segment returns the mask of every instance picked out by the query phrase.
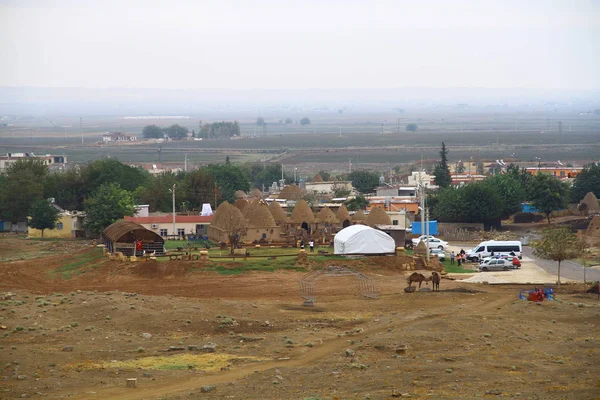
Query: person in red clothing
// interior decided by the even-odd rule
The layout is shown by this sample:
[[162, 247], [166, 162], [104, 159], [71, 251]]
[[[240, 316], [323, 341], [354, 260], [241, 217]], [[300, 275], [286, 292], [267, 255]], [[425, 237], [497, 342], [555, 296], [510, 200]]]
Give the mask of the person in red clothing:
[[517, 257], [513, 257], [512, 260], [512, 264], [515, 268], [519, 268], [521, 267], [521, 263]]
[[142, 241], [141, 239], [137, 239], [135, 245], [136, 250], [135, 255], [142, 253], [143, 249], [142, 245]]

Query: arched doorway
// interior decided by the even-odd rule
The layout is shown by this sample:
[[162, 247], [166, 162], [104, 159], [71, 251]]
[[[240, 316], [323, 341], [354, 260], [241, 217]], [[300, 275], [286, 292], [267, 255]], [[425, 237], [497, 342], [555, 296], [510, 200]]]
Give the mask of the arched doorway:
[[345, 228], [349, 226], [350, 226], [350, 222], [347, 218], [346, 220], [344, 220], [342, 224], [343, 228]]
[[310, 227], [308, 223], [306, 222], [302, 222], [301, 227], [303, 229], [308, 233], [310, 233]]

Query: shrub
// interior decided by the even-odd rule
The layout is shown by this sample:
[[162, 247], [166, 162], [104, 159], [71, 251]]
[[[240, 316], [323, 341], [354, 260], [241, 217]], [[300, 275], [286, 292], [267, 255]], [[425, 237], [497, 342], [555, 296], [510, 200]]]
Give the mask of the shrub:
[[515, 214], [513, 218], [515, 224], [516, 223], [528, 223], [539, 222], [543, 220], [544, 219], [543, 215], [533, 213], [525, 212], [520, 212]]

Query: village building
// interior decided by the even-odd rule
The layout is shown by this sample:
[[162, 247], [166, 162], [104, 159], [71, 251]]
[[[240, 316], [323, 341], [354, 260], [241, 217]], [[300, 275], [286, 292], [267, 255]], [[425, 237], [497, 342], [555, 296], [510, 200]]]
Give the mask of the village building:
[[[43, 232], [43, 238], [59, 238], [68, 239], [81, 237], [85, 237], [84, 221], [86, 214], [81, 211], [67, 211], [52, 202], [52, 206], [56, 208], [59, 212], [59, 218], [53, 229], [45, 229]], [[42, 231], [28, 226], [27, 229], [28, 237], [33, 238], [42, 238]]]
[[595, 213], [600, 212], [600, 204], [597, 198], [593, 192], [588, 192], [584, 197], [579, 203], [578, 208], [582, 213], [587, 214]]
[[351, 182], [347, 181], [325, 181], [317, 182], [313, 181], [304, 183], [304, 188], [307, 193], [316, 194], [333, 194], [337, 190], [348, 191], [350, 194], [355, 192]]
[[133, 142], [137, 141], [137, 136], [135, 135], [131, 135], [120, 132], [105, 132], [107, 133], [103, 134], [102, 139], [104, 143], [116, 143], [129, 142]]
[[40, 161], [45, 165], [47, 165], [50, 170], [59, 170], [64, 169], [67, 163], [67, 156], [63, 155], [53, 155], [49, 154], [41, 155], [35, 155], [32, 153], [6, 153], [6, 155], [0, 157], [0, 173], [5, 171], [9, 166], [15, 163], [20, 160], [36, 160]]
[[[114, 254], [119, 252], [126, 256], [141, 256], [145, 254], [161, 255], [164, 254], [164, 238], [160, 236], [155, 232], [147, 229], [140, 225], [129, 221], [118, 221], [105, 228], [102, 234], [102, 240], [108, 253]], [[136, 249], [138, 240], [141, 244], [141, 250]]]
[[556, 177], [562, 179], [571, 179], [576, 177], [584, 168], [580, 167], [552, 166], [540, 166], [536, 167], [527, 167], [526, 172], [532, 175], [535, 175], [539, 173], [548, 174]]
[[165, 238], [170, 237], [187, 238], [191, 236], [196, 237], [202, 237], [206, 236], [213, 217], [212, 215], [202, 216], [204, 215], [175, 215], [175, 224], [173, 224], [173, 216], [170, 214], [151, 215], [147, 216], [125, 216], [125, 221], [133, 222], [142, 226], [147, 229], [152, 231]]

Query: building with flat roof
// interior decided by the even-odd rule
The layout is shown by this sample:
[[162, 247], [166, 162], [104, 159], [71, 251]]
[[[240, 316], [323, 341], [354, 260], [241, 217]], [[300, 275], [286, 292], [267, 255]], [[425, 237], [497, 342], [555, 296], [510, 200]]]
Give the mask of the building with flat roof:
[[33, 153], [6, 153], [6, 155], [0, 156], [0, 172], [5, 171], [11, 164], [15, 163], [20, 160], [37, 160], [41, 161], [46, 165], [52, 170], [57, 169], [62, 169], [67, 163], [67, 155], [53, 155], [49, 154], [41, 155], [36, 155]]

